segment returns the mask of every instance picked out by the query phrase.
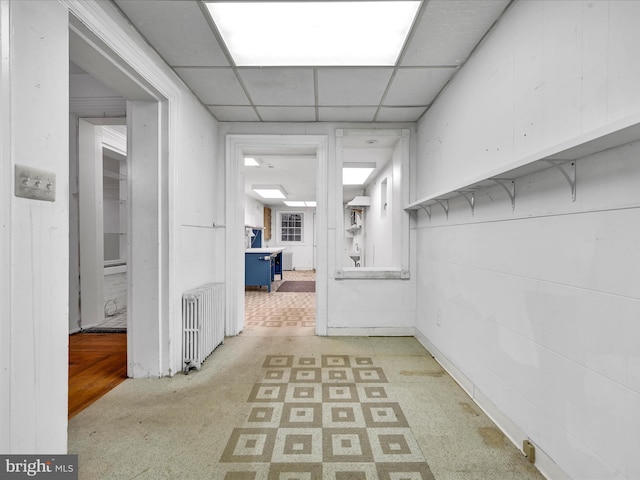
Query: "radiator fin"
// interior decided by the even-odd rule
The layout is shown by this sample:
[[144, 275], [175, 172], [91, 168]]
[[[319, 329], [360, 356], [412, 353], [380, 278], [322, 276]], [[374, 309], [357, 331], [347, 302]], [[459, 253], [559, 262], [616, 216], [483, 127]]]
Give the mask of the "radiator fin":
[[200, 369], [203, 362], [213, 351], [217, 346], [223, 343], [224, 339], [224, 283], [210, 283], [184, 293], [182, 299], [183, 337], [183, 372], [188, 373], [191, 368]]

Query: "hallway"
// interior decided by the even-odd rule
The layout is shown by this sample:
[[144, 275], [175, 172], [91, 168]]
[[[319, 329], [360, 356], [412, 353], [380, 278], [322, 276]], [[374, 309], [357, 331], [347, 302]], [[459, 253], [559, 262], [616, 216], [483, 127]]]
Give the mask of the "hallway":
[[506, 480], [543, 478], [413, 337], [394, 337], [241, 336], [228, 338], [205, 363], [201, 371], [162, 379], [127, 380], [69, 421], [69, 453], [79, 453], [80, 479], [114, 479], [118, 478], [254, 480], [293, 479], [369, 480], [394, 478], [450, 480], [481, 479]]

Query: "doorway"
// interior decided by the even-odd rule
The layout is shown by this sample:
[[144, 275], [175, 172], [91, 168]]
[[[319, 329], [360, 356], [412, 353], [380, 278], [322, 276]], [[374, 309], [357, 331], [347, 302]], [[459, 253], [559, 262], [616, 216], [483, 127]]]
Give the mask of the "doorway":
[[[126, 113], [126, 161], [123, 167], [127, 177], [125, 214], [117, 222], [125, 222], [126, 242], [118, 242], [118, 256], [126, 257], [126, 298], [127, 376], [134, 378], [158, 377], [170, 374], [171, 366], [169, 347], [169, 297], [168, 256], [165, 251], [169, 244], [169, 209], [167, 204], [169, 192], [168, 157], [168, 99], [139, 74], [138, 70], [99, 38], [81, 21], [71, 14], [69, 28], [69, 59], [76, 66], [102, 83], [119, 97]], [[104, 300], [104, 219], [94, 220], [100, 226], [85, 243], [92, 250], [93, 262], [84, 262], [94, 270], [86, 275], [96, 280], [90, 290], [82, 289], [82, 303], [88, 303], [92, 311], [83, 315], [83, 324], [87, 325], [86, 317], [103, 318], [106, 308]], [[96, 129], [100, 121], [87, 122], [85, 118], [73, 127], [73, 131], [85, 130], [84, 134], [78, 134], [78, 140], [96, 135]], [[78, 143], [78, 153], [85, 149], [89, 157], [102, 157], [102, 149], [94, 139], [84, 144]], [[103, 96], [98, 102], [79, 102], [80, 107], [99, 108], [106, 102]], [[79, 204], [91, 207], [104, 201], [103, 197], [86, 203], [86, 197], [79, 199]], [[99, 173], [92, 164], [94, 182], [103, 182], [102, 161]], [[111, 111], [103, 109], [102, 115], [96, 115], [105, 123], [116, 123], [109, 118]], [[91, 117], [86, 111], [82, 117]], [[87, 295], [96, 297], [87, 301]], [[118, 118], [120, 125], [124, 118]]]
[[[226, 272], [228, 281], [226, 293], [227, 297], [227, 333], [234, 336], [244, 330], [246, 318], [245, 305], [245, 221], [246, 209], [245, 158], [256, 153], [275, 152], [279, 154], [303, 151], [314, 156], [316, 174], [315, 178], [317, 231], [323, 233], [317, 236], [317, 269], [315, 273], [315, 323], [314, 334], [325, 335], [327, 326], [326, 312], [327, 290], [327, 264], [328, 258], [326, 247], [328, 241], [327, 228], [328, 215], [327, 210], [327, 142], [327, 136], [288, 135], [227, 135], [226, 142], [227, 208], [226, 212], [227, 224], [226, 228], [227, 252]], [[272, 218], [273, 235], [278, 235], [282, 225], [282, 215], [277, 213]], [[313, 272], [313, 233], [309, 233], [307, 240], [311, 246], [310, 261], [310, 271]], [[287, 208], [283, 203], [283, 213], [295, 213], [295, 208]], [[313, 225], [313, 213], [310, 209], [308, 217], [309, 226]], [[296, 317], [309, 315], [290, 315]], [[285, 241], [293, 239], [287, 237]]]
[[255, 336], [297, 336], [316, 335], [316, 295], [315, 291], [316, 279], [313, 254], [313, 219], [316, 208], [317, 161], [315, 147], [272, 147], [252, 147], [244, 150], [245, 155], [243, 168], [244, 184], [246, 249], [244, 261], [245, 283], [244, 299], [245, 303], [244, 335]]

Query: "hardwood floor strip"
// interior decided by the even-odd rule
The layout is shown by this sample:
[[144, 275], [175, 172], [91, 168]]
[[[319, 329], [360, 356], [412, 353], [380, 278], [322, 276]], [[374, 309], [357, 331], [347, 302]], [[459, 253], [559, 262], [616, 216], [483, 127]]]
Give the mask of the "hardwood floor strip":
[[127, 365], [127, 335], [123, 333], [79, 333], [70, 336], [69, 341], [69, 410], [68, 415], [70, 419], [126, 379]]

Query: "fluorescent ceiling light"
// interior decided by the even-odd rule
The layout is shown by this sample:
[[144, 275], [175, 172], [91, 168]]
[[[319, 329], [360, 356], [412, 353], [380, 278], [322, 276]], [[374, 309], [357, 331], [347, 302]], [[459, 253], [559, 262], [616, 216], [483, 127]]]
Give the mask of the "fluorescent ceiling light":
[[213, 2], [206, 5], [231, 55], [238, 66], [391, 66], [395, 65], [420, 5], [420, 1], [325, 1], [291, 2], [252, 1], [244, 2]]
[[316, 207], [316, 201], [284, 201], [283, 203], [288, 206], [291, 207]]
[[268, 199], [282, 199], [286, 198], [286, 193], [282, 187], [278, 185], [253, 185], [251, 189], [263, 198]]
[[343, 163], [343, 185], [363, 185], [375, 168], [375, 163], [372, 162], [362, 163], [353, 162], [355, 163]]
[[244, 166], [251, 166], [255, 167], [260, 166], [261, 162], [258, 160], [252, 157], [245, 157], [244, 160]]

